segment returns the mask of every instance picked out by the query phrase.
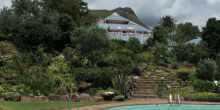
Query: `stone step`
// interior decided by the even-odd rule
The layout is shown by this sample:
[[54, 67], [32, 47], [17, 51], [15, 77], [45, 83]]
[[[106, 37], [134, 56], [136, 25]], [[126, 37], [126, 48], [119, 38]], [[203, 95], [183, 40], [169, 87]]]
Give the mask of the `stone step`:
[[139, 83], [141, 84], [137, 84], [137, 86], [147, 86], [150, 87], [148, 86], [152, 87], [153, 86], [154, 87], [158, 85], [159, 84], [149, 84]]
[[[162, 82], [161, 81], [160, 77], [143, 77], [136, 82], [136, 86], [133, 92], [133, 98], [158, 98], [158, 96], [155, 90], [155, 89], [157, 86], [158, 85]], [[178, 88], [181, 86], [173, 85], [172, 86], [173, 80], [171, 79], [166, 79], [166, 78], [162, 81], [166, 84], [171, 85], [169, 86], [176, 88], [174, 87]]]
[[141, 89], [151, 89], [152, 90], [156, 88], [154, 86], [150, 87], [144, 86], [138, 86], [135, 88], [140, 90]]
[[149, 95], [153, 94], [157, 94], [156, 93], [155, 91], [134, 91], [134, 94], [151, 94]]
[[140, 88], [135, 88], [134, 91], [155, 91], [155, 89], [151, 89], [150, 87], [150, 89]]
[[131, 97], [136, 98], [158, 98], [158, 96], [156, 95], [141, 95], [135, 94]]
[[[161, 80], [157, 80], [149, 79], [140, 79], [139, 82], [146, 82], [144, 81], [149, 82], [161, 82]], [[165, 80], [162, 82], [172, 82], [172, 80]]]
[[134, 91], [156, 91], [153, 89], [147, 89], [139, 88], [138, 90], [136, 87]]

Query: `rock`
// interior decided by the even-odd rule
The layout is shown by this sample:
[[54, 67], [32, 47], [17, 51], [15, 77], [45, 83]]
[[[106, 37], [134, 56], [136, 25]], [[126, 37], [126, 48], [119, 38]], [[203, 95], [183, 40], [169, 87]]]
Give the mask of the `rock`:
[[124, 101], [125, 100], [125, 96], [121, 95], [117, 95], [119, 96], [116, 96], [111, 100], [116, 101]]
[[93, 99], [97, 102], [105, 101], [103, 100], [105, 99], [101, 96], [94, 96]]
[[[65, 101], [72, 100], [70, 101], [78, 102], [79, 101], [79, 97], [78, 93], [68, 93], [70, 94], [62, 95], [63, 97], [62, 96], [63, 99], [61, 100]], [[69, 96], [70, 99], [68, 99]]]
[[161, 70], [157, 70], [154, 72], [159, 73], [163, 73], [165, 71]]
[[21, 102], [32, 102], [33, 100], [34, 99], [30, 96], [21, 96]]
[[197, 99], [193, 97], [184, 97], [184, 100], [187, 101], [196, 101]]
[[37, 102], [44, 101], [48, 101], [48, 97], [44, 96], [34, 96], [33, 99], [33, 101]]
[[2, 77], [6, 80], [12, 80], [13, 79], [13, 75], [11, 74], [7, 74]]
[[[79, 99], [80, 97], [78, 93], [71, 93], [67, 95], [72, 96], [72, 100], [75, 102], [77, 102], [81, 100]], [[67, 98], [66, 96], [66, 100], [69, 100]]]
[[6, 96], [6, 100], [13, 101], [17, 101], [15, 102], [20, 101], [21, 101], [21, 95], [18, 93], [11, 93], [7, 98]]
[[136, 81], [140, 80], [140, 77], [138, 76], [133, 76], [134, 81]]
[[211, 102], [220, 102], [220, 98], [209, 98], [208, 101]]
[[13, 86], [17, 84], [17, 81], [12, 79], [13, 80], [7, 80], [7, 83]]
[[4, 96], [1, 92], [0, 95], [0, 101], [4, 100]]
[[171, 73], [173, 71], [171, 69], [166, 67], [160, 66], [157, 68], [160, 70], [162, 70], [168, 73]]
[[56, 94], [50, 94], [48, 97], [49, 100], [52, 101], [63, 101], [65, 96], [60, 95]]
[[140, 63], [137, 68], [137, 71], [139, 76], [143, 76], [144, 74], [142, 73], [146, 73], [145, 72], [147, 65], [146, 63]]
[[88, 94], [83, 93], [79, 95], [80, 101], [85, 102], [94, 102], [94, 99]]
[[3, 78], [0, 78], [0, 85], [3, 84]]
[[91, 87], [92, 83], [83, 82], [79, 82], [79, 84], [78, 88], [83, 90], [87, 88]]
[[105, 99], [103, 100], [111, 101], [115, 95], [115, 93], [113, 92], [105, 92], [100, 95]]

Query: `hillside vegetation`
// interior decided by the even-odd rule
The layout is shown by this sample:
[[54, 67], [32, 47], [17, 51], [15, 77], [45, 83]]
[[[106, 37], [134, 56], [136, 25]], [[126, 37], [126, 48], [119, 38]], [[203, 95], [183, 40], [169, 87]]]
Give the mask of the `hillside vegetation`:
[[[134, 84], [134, 80], [133, 76], [139, 76], [144, 75], [148, 72], [154, 73], [159, 66], [171, 72], [165, 74], [173, 78], [177, 78], [181, 80], [185, 83], [183, 90], [190, 94], [201, 92], [201, 94], [212, 93], [220, 93], [220, 83], [216, 84], [212, 81], [220, 80], [220, 21], [215, 18], [210, 18], [207, 23], [202, 32], [199, 31], [198, 26], [188, 23], [176, 24], [175, 20], [170, 16], [166, 16], [162, 17], [159, 23], [153, 29], [153, 37], [149, 39], [142, 45], [138, 39], [134, 38], [130, 38], [128, 42], [114, 39], [109, 39], [105, 30], [99, 28], [91, 18], [97, 17], [96, 15], [103, 17], [108, 15], [116, 11], [120, 14], [137, 23], [143, 25], [138, 19], [134, 13], [130, 8], [120, 8], [110, 11], [92, 11], [88, 9], [87, 4], [81, 0], [13, 0], [12, 7], [2, 9], [0, 13], [0, 99], [16, 101], [21, 101], [20, 96], [29, 96], [34, 97], [45, 96], [64, 95], [74, 93], [85, 93], [95, 96], [100, 96], [107, 92], [113, 92], [115, 96], [122, 95], [123, 99], [131, 97]], [[202, 36], [202, 41], [197, 44], [185, 43], [193, 38], [193, 36]], [[170, 40], [177, 44], [172, 47], [168, 46]], [[157, 90], [164, 90], [163, 86], [157, 86], [163, 88]]]

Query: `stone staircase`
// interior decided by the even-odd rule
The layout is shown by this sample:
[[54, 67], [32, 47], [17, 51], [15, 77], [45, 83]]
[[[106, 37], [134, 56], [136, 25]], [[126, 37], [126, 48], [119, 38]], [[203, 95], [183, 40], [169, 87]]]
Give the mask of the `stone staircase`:
[[[161, 78], [159, 77], [151, 77], [147, 76], [149, 77], [143, 77], [139, 79], [136, 83], [136, 86], [133, 92], [133, 98], [158, 98], [158, 96], [155, 89], [156, 89], [156, 86], [161, 82]], [[180, 86], [175, 83], [174, 84], [175, 80], [171, 80], [165, 79], [164, 80], [163, 82], [168, 85], [172, 87], [173, 88], [179, 88], [182, 86]]]

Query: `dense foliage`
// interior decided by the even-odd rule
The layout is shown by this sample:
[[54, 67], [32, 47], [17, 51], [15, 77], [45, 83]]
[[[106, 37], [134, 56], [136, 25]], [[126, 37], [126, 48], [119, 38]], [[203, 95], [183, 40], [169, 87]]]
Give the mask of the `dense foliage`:
[[[203, 41], [197, 44], [190, 44], [186, 42], [192, 40], [194, 36], [199, 36], [200, 32], [197, 26], [193, 25], [192, 23], [176, 24], [174, 19], [170, 16], [163, 17], [158, 25], [153, 28], [153, 35], [143, 46], [137, 38], [130, 38], [127, 42], [119, 40], [113, 40], [108, 37], [105, 30], [101, 29], [90, 20], [92, 17], [86, 3], [81, 0], [13, 0], [11, 7], [2, 9], [0, 13], [0, 93], [18, 92], [22, 94], [47, 95], [54, 93], [60, 93], [60, 91], [67, 93], [80, 92], [85, 92], [92, 93], [108, 90], [117, 91], [118, 94], [122, 94], [128, 97], [130, 96], [133, 82], [132, 75], [140, 75], [146, 71], [155, 72], [158, 66], [163, 66], [166, 71], [173, 71], [170, 69], [178, 69], [178, 64], [185, 62], [192, 65], [193, 71], [175, 71], [175, 77], [182, 79], [184, 81], [190, 81], [190, 85], [198, 92], [213, 92], [215, 87], [212, 81], [220, 79], [220, 73], [219, 38], [220, 34], [219, 27], [219, 21], [214, 18], [210, 19], [207, 24], [202, 33]], [[168, 91], [168, 87], [164, 84], [160, 84], [157, 88], [158, 95], [163, 95], [164, 92]], [[86, 89], [80, 89], [83, 85]]]
[[215, 18], [210, 18], [207, 22], [206, 26], [203, 29], [202, 36], [203, 40], [207, 42], [209, 50], [210, 55], [212, 56], [216, 56], [218, 53], [219, 52], [220, 52], [220, 28], [219, 23], [220, 25], [220, 20], [218, 20]]
[[212, 81], [216, 79], [215, 78], [217, 70], [217, 66], [215, 61], [210, 59], [206, 59], [204, 60], [199, 62], [198, 67], [197, 77], [201, 79], [206, 80]]

